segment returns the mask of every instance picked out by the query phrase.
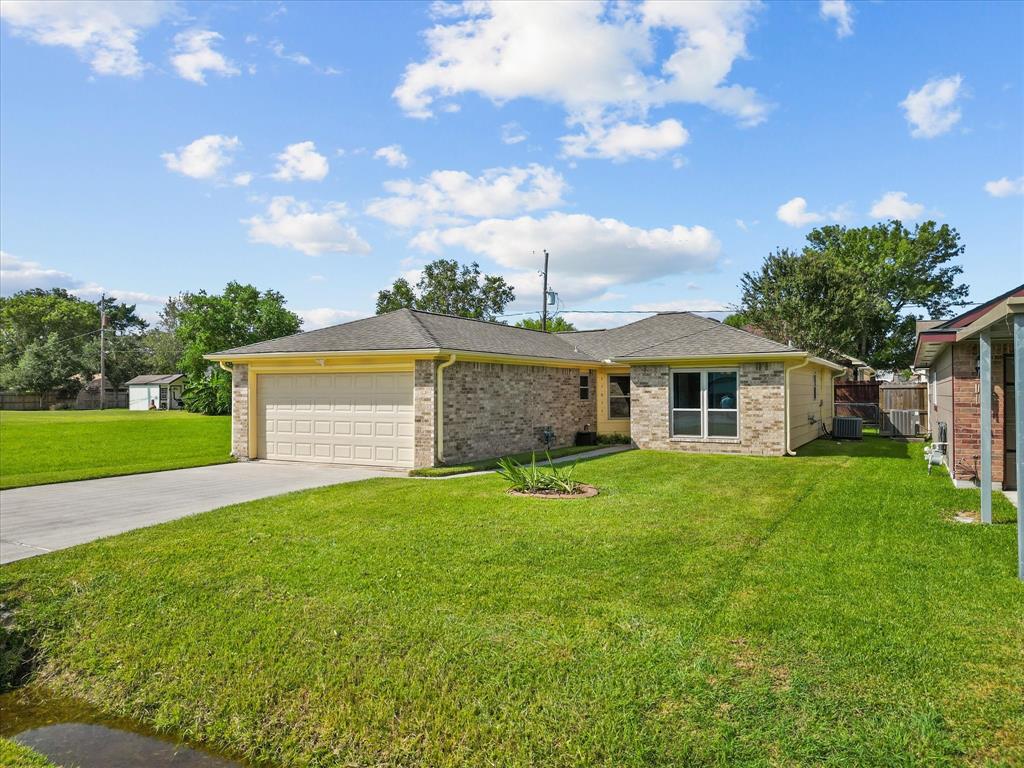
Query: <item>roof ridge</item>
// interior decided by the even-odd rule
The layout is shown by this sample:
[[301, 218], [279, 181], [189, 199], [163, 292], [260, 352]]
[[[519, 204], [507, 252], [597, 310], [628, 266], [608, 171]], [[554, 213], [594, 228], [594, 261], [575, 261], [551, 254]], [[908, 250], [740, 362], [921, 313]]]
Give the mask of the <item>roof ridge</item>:
[[730, 325], [728, 323], [715, 321], [720, 326], [729, 328], [734, 331], [737, 331], [743, 334], [760, 339], [769, 341], [773, 343], [782, 345], [791, 349], [799, 349], [788, 343], [784, 344], [768, 337], [753, 333], [745, 329]]
[[650, 344], [630, 351], [623, 355], [618, 355], [615, 357], [623, 357], [635, 355], [648, 349], [652, 349], [672, 342], [706, 333], [712, 330], [711, 328], [706, 328], [695, 332], [686, 334], [668, 339], [663, 340], [655, 344]]
[[554, 333], [538, 329], [528, 328], [497, 321], [458, 315], [454, 315], [426, 310], [408, 308], [410, 312], [418, 315], [423, 314], [439, 317], [476, 322], [506, 328], [510, 328], [521, 331], [528, 331], [536, 333]]
[[410, 314], [416, 325], [420, 328], [427, 338], [439, 348], [442, 346], [438, 340], [430, 331], [420, 319], [417, 315], [418, 311], [410, 308], [402, 308]]

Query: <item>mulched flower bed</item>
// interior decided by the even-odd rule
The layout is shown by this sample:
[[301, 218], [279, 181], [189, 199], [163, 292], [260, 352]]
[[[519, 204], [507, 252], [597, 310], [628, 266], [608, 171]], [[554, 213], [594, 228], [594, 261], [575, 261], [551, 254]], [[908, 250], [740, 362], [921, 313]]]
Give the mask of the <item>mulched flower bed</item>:
[[599, 491], [596, 487], [586, 484], [580, 484], [578, 492], [570, 494], [547, 491], [533, 492], [521, 492], [510, 489], [506, 492], [511, 496], [545, 499], [576, 499], [589, 498], [598, 495]]

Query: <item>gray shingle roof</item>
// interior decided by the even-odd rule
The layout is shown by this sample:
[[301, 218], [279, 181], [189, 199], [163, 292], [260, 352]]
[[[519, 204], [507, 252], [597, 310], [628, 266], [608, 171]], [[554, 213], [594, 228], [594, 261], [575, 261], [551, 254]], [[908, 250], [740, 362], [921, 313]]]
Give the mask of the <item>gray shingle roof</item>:
[[662, 313], [616, 328], [600, 331], [587, 331], [557, 334], [597, 359], [660, 358], [678, 358], [698, 355], [767, 354], [800, 351], [793, 348], [699, 315], [683, 312], [673, 313]]
[[136, 385], [159, 384], [169, 384], [174, 383], [180, 379], [184, 378], [184, 374], [178, 373], [172, 374], [139, 375], [126, 382], [124, 386]]
[[697, 355], [792, 352], [798, 350], [690, 313], [664, 313], [609, 330], [552, 334], [490, 322], [406, 309], [386, 314], [218, 352], [217, 356], [269, 353], [311, 353], [410, 350], [448, 350], [591, 362], [615, 358], [676, 358]]
[[491, 322], [406, 309], [401, 309], [386, 314], [219, 352], [218, 355], [267, 353], [334, 352], [440, 349], [586, 361], [591, 360], [585, 354], [574, 351], [572, 346], [562, 341], [555, 335]]

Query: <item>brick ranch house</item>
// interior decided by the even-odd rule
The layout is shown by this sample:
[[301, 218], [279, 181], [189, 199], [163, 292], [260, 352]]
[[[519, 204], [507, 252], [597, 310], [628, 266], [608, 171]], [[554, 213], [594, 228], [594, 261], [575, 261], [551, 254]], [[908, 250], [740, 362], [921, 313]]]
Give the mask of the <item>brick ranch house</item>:
[[[915, 365], [928, 371], [929, 407], [931, 411], [932, 441], [945, 444], [945, 461], [955, 484], [963, 487], [981, 485], [984, 471], [983, 445], [988, 444], [991, 485], [998, 489], [1016, 489], [1018, 484], [1017, 476], [1013, 317], [1024, 311], [1024, 284], [949, 320], [919, 322]], [[990, 440], [982, 441], [987, 422]]]
[[820, 435], [833, 419], [832, 378], [844, 368], [804, 352], [691, 313], [663, 313], [615, 329], [554, 334], [463, 318], [403, 309], [391, 313], [207, 355], [232, 373], [232, 453], [240, 459], [260, 458], [399, 467], [428, 467], [545, 448], [545, 432], [552, 448], [573, 445], [578, 431], [627, 434], [637, 447], [667, 450], [781, 456]]

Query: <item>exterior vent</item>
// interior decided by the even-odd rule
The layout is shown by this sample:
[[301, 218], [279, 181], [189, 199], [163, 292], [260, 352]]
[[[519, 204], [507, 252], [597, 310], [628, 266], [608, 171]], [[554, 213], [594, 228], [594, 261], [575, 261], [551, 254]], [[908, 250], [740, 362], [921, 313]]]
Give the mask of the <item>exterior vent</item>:
[[835, 439], [862, 439], [863, 435], [863, 420], [858, 417], [840, 417], [838, 416], [833, 419], [833, 435]]
[[880, 432], [881, 436], [902, 437], [915, 437], [921, 434], [921, 421], [919, 412], [915, 410], [892, 410], [883, 412]]

